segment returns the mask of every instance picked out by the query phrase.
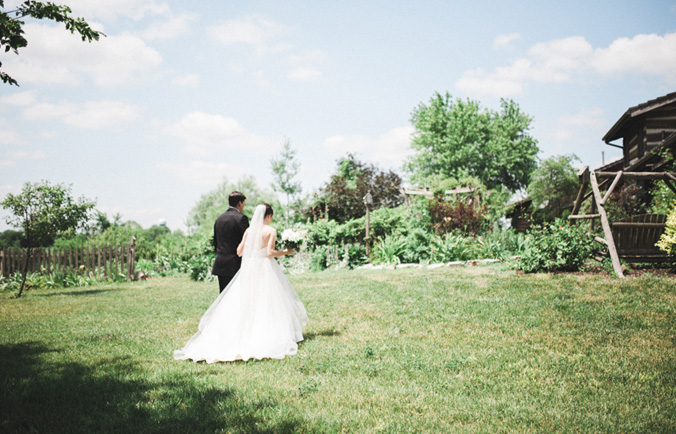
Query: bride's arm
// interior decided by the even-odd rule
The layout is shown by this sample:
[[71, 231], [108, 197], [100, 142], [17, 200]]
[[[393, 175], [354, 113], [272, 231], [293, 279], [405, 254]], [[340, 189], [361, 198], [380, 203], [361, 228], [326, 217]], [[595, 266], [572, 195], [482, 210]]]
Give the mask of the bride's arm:
[[293, 254], [293, 249], [275, 250], [276, 236], [277, 233], [275, 229], [272, 229], [268, 243], [267, 250], [267, 255], [269, 258], [273, 258]]
[[238, 246], [237, 249], [237, 254], [240, 258], [242, 256], [245, 243], [248, 233], [248, 227], [244, 233], [242, 240]]

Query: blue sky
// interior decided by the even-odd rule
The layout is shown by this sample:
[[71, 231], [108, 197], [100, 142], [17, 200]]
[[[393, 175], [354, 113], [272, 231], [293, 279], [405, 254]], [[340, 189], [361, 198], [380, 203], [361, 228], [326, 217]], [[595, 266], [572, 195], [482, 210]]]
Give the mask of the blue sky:
[[[627, 108], [676, 90], [676, 1], [525, 1], [214, 1], [186, 2], [154, 0], [69, 0], [74, 16], [82, 16], [108, 37], [87, 45], [55, 23], [28, 20], [25, 30], [30, 45], [19, 54], [0, 53], [2, 68], [20, 82], [21, 87], [0, 86], [0, 197], [20, 191], [24, 182], [43, 180], [71, 185], [75, 195], [96, 199], [98, 209], [148, 227], [165, 219], [170, 229], [185, 229], [185, 218], [199, 198], [227, 177], [231, 182], [252, 174], [263, 188], [271, 184], [270, 162], [287, 138], [298, 152], [299, 178], [306, 194], [326, 183], [337, 159], [349, 152], [384, 169], [400, 170], [404, 159], [410, 154], [410, 112], [437, 92], [480, 101], [484, 108], [498, 109], [500, 97], [511, 98], [534, 119], [531, 133], [539, 142], [542, 158], [571, 152], [592, 168], [619, 156], [619, 150], [603, 144], [601, 138]], [[6, 10], [20, 2], [5, 0]]]

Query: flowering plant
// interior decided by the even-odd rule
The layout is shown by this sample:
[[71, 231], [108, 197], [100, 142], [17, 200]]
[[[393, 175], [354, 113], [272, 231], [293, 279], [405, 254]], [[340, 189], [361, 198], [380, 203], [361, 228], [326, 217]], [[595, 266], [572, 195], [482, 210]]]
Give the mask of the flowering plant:
[[294, 229], [285, 229], [281, 235], [281, 247], [287, 249], [293, 249], [295, 250], [299, 248], [307, 238], [307, 231]]

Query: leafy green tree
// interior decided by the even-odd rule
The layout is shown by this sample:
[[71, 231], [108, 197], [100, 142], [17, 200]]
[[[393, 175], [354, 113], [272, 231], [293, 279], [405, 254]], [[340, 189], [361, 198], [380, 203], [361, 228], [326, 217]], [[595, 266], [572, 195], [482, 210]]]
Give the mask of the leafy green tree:
[[233, 191], [241, 191], [247, 198], [244, 211], [248, 216], [252, 216], [256, 206], [262, 202], [270, 203], [276, 210], [279, 204], [275, 199], [273, 193], [259, 188], [253, 176], [245, 176], [235, 183], [231, 183], [226, 179], [214, 189], [207, 193], [203, 194], [189, 213], [187, 220], [187, 224], [190, 233], [206, 236], [212, 236], [214, 222], [219, 215], [227, 210], [229, 194]]
[[286, 205], [285, 220], [289, 222], [291, 208], [294, 208], [294, 214], [298, 209], [298, 197], [302, 191], [301, 183], [295, 179], [299, 172], [300, 164], [296, 159], [296, 150], [291, 148], [289, 140], [286, 140], [279, 156], [270, 160], [274, 181], [272, 185], [273, 191], [286, 194]]
[[7, 230], [0, 233], [0, 249], [10, 247], [20, 247], [23, 242], [23, 233], [20, 231], [11, 230]]
[[579, 181], [576, 170], [573, 166], [575, 162], [580, 162], [579, 158], [573, 154], [550, 157], [542, 161], [538, 168], [533, 172], [530, 183], [527, 188], [527, 192], [532, 201], [533, 207], [540, 213], [543, 220], [548, 221], [561, 216], [564, 210], [571, 207], [572, 203], [579, 188]]
[[406, 162], [406, 168], [411, 174], [411, 180], [424, 183], [426, 178], [436, 175], [451, 178], [462, 179], [469, 175], [477, 177], [490, 189], [502, 186], [513, 192], [527, 186], [532, 171], [536, 168], [536, 157], [538, 152], [537, 141], [528, 134], [532, 118], [522, 112], [514, 101], [502, 99], [500, 111], [482, 110], [478, 101], [453, 99], [449, 93], [442, 95], [436, 92], [427, 105], [421, 104], [413, 111], [411, 120], [415, 130], [412, 146], [416, 153]]
[[6, 217], [7, 224], [22, 229], [27, 249], [21, 285], [17, 297], [21, 296], [24, 288], [29, 262], [33, 248], [52, 242], [55, 236], [67, 233], [73, 233], [79, 228], [83, 228], [90, 217], [89, 213], [95, 204], [83, 198], [76, 200], [71, 196], [70, 188], [62, 185], [51, 185], [47, 180], [40, 183], [25, 183], [21, 193], [16, 195], [9, 193], [1, 204], [3, 208], [8, 209], [12, 215]]
[[[83, 18], [74, 18], [69, 15], [72, 11], [68, 6], [45, 2], [26, 0], [14, 9], [9, 11], [5, 11], [4, 0], [0, 0], [0, 48], [4, 48], [4, 52], [12, 51], [18, 55], [18, 49], [28, 46], [28, 42], [23, 35], [24, 18], [28, 17], [36, 19], [46, 19], [64, 23], [67, 30], [74, 34], [76, 32], [81, 36], [82, 40], [90, 42], [94, 40], [98, 41], [101, 35], [105, 36], [102, 32], [93, 30]], [[18, 85], [17, 81], [4, 72], [0, 71], [0, 78], [5, 84]]]
[[349, 154], [344, 158], [338, 160], [337, 171], [332, 175], [331, 179], [323, 188], [316, 198], [310, 213], [313, 217], [328, 211], [328, 217], [342, 223], [365, 215], [364, 197], [370, 192], [373, 200], [372, 211], [381, 207], [394, 208], [403, 203], [403, 193], [401, 192], [402, 180], [400, 176], [392, 171], [382, 171], [374, 165], [358, 161], [354, 155]]

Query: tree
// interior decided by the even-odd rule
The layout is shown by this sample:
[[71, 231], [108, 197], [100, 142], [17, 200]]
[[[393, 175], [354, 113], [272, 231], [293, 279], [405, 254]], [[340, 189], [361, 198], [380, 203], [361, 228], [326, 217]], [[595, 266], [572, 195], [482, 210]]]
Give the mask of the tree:
[[268, 202], [274, 207], [278, 206], [278, 202], [274, 200], [274, 196], [272, 192], [266, 191], [259, 188], [254, 178], [250, 176], [245, 176], [235, 183], [230, 183], [225, 178], [222, 183], [208, 193], [203, 194], [189, 213], [186, 223], [191, 233], [207, 236], [213, 235], [213, 226], [216, 219], [219, 215], [227, 210], [229, 194], [233, 191], [241, 191], [247, 198], [244, 213], [251, 217], [256, 206], [263, 202]]
[[549, 157], [541, 162], [539, 167], [533, 172], [530, 183], [527, 188], [527, 192], [532, 201], [533, 208], [540, 211], [544, 220], [551, 220], [560, 216], [566, 208], [571, 206], [579, 187], [577, 171], [573, 166], [574, 162], [580, 162], [579, 158], [574, 154]]
[[89, 211], [96, 205], [82, 197], [76, 201], [71, 195], [70, 187], [66, 187], [62, 185], [51, 185], [47, 180], [40, 183], [25, 183], [21, 193], [17, 195], [9, 193], [1, 204], [3, 208], [8, 209], [14, 215], [6, 216], [6, 224], [22, 229], [26, 245], [26, 254], [21, 285], [17, 298], [22, 295], [28, 270], [28, 266], [33, 248], [43, 245], [48, 240], [52, 240], [55, 236], [74, 232], [85, 225], [89, 217]]
[[537, 141], [528, 134], [532, 118], [521, 112], [517, 104], [511, 100], [501, 99], [501, 111], [482, 110], [478, 101], [453, 99], [449, 93], [443, 95], [436, 93], [431, 99], [429, 105], [421, 104], [413, 111], [411, 121], [415, 128], [412, 146], [416, 153], [406, 162], [406, 168], [412, 175], [412, 180], [423, 183], [427, 177], [437, 175], [451, 178], [462, 179], [469, 175], [478, 177], [490, 190], [502, 185], [513, 192], [525, 187], [528, 183], [530, 175], [536, 166], [536, 157], [538, 152]]
[[286, 140], [283, 146], [283, 150], [277, 158], [272, 158], [270, 161], [274, 179], [272, 187], [275, 192], [280, 192], [286, 194], [286, 209], [285, 218], [288, 223], [289, 219], [289, 212], [291, 207], [292, 199], [295, 206], [297, 204], [297, 197], [302, 192], [302, 188], [300, 182], [294, 179], [297, 175], [301, 164], [295, 160], [296, 154], [296, 150], [291, 148], [289, 140]]
[[[4, 52], [12, 51], [18, 55], [18, 49], [28, 46], [28, 41], [23, 37], [24, 32], [22, 27], [26, 23], [21, 19], [28, 17], [39, 19], [46, 19], [64, 23], [67, 30], [73, 33], [77, 32], [84, 41], [98, 40], [101, 35], [106, 36], [101, 32], [93, 30], [83, 18], [72, 18], [69, 14], [73, 11], [67, 6], [59, 5], [49, 2], [26, 0], [12, 11], [5, 11], [4, 0], [0, 0], [0, 36], [0, 48], [4, 48]], [[0, 71], [0, 78], [5, 84], [18, 85], [17, 81], [4, 72]]]
[[353, 154], [349, 154], [344, 158], [338, 160], [337, 171], [332, 176], [330, 182], [325, 185], [317, 198], [311, 212], [315, 215], [327, 209], [329, 217], [339, 222], [343, 222], [364, 216], [365, 212], [364, 198], [369, 191], [373, 200], [372, 211], [381, 207], [393, 208], [403, 203], [403, 195], [401, 191], [402, 178], [392, 171], [382, 171], [372, 164], [368, 164], [358, 161]]

